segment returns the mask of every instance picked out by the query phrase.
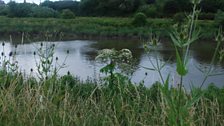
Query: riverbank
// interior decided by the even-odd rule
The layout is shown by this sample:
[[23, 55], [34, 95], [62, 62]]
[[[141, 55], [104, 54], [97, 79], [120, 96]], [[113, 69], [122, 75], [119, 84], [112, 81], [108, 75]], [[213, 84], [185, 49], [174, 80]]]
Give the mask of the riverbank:
[[[59, 33], [63, 33], [63, 37], [71, 39], [84, 38], [128, 38], [133, 39], [146, 38], [152, 33], [150, 32], [156, 33], [163, 37], [169, 37], [169, 32], [172, 27], [175, 23], [172, 19], [147, 19], [148, 22], [146, 26], [142, 27], [137, 27], [132, 25], [132, 18], [119, 18], [97, 17], [78, 17], [74, 19], [60, 19], [50, 18], [46, 19], [42, 18], [14, 18], [0, 17], [0, 33], [5, 36], [14, 35], [20, 35], [23, 33], [35, 36], [45, 35], [47, 33], [54, 33], [59, 35]], [[204, 21], [197, 21], [201, 29], [201, 38], [205, 39], [209, 39], [213, 38], [215, 33], [217, 29], [213, 21], [208, 21], [202, 20]]]
[[[93, 126], [108, 125], [166, 125], [170, 124], [174, 125], [179, 122], [176, 117], [181, 118], [181, 125], [223, 125], [224, 115], [224, 90], [211, 85], [206, 90], [196, 89], [192, 89], [190, 93], [183, 92], [181, 96], [181, 103], [178, 103], [176, 98], [178, 97], [177, 90], [176, 88], [166, 90], [166, 86], [161, 85], [158, 83], [149, 88], [142, 85], [138, 85], [131, 84], [124, 80], [116, 81], [112, 87], [107, 85], [107, 81], [103, 82], [95, 82], [90, 80], [82, 81], [70, 75], [66, 75], [59, 78], [55, 76], [39, 81], [32, 77], [32, 73], [28, 78], [23, 78], [22, 74], [10, 73], [5, 73], [1, 70], [0, 75], [0, 85], [1, 83], [0, 94], [0, 125], [16, 126], [29, 125], [35, 126], [44, 125], [68, 125], [89, 125]], [[176, 112], [177, 108], [181, 109], [180, 113]]]

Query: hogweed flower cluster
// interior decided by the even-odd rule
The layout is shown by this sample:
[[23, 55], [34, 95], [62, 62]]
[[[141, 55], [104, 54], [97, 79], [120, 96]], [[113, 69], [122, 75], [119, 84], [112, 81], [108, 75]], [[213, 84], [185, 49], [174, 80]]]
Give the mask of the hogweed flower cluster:
[[127, 72], [125, 73], [131, 72], [126, 70], [131, 70], [129, 66], [130, 65], [133, 58], [132, 53], [129, 49], [123, 49], [118, 51], [114, 49], [104, 49], [98, 52], [98, 56], [95, 58], [96, 60], [107, 64], [107, 66], [109, 65], [113, 66], [109, 69], [112, 69], [113, 72], [115, 69], [118, 69], [122, 71], [123, 72]]

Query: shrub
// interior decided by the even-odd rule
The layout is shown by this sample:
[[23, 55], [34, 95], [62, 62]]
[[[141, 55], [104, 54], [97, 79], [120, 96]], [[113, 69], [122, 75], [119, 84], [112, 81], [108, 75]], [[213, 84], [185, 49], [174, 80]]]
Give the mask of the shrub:
[[75, 18], [75, 14], [70, 10], [68, 9], [64, 9], [63, 11], [62, 9], [61, 18], [67, 19], [70, 19]]
[[140, 12], [138, 13], [134, 16], [134, 20], [132, 22], [133, 25], [138, 26], [143, 26], [147, 24], [147, 18], [145, 14]]
[[5, 16], [9, 14], [9, 8], [6, 6], [1, 6], [0, 4], [0, 15], [1, 15]]
[[186, 18], [184, 13], [176, 13], [173, 17], [173, 21], [176, 23], [180, 24], [184, 22], [185, 18]]
[[222, 26], [223, 28], [224, 24], [224, 12], [220, 10], [216, 13], [215, 17], [215, 21], [216, 25]]
[[32, 4], [26, 3], [18, 3], [18, 4], [14, 2], [10, 2], [9, 4], [8, 2], [9, 11], [9, 15], [7, 16], [12, 17], [29, 17], [30, 15], [31, 10], [32, 8]]
[[54, 17], [58, 17], [58, 12], [50, 8], [46, 7], [42, 7], [36, 6], [38, 7], [33, 7], [32, 10], [32, 14], [31, 15], [32, 17], [45, 18]]
[[139, 12], [141, 12], [145, 14], [149, 17], [153, 17], [151, 18], [156, 17], [158, 17], [158, 15], [156, 6], [152, 5], [144, 5], [140, 7], [138, 11]]
[[215, 16], [215, 14], [213, 13], [200, 13], [198, 18], [200, 19], [198, 20], [214, 20]]

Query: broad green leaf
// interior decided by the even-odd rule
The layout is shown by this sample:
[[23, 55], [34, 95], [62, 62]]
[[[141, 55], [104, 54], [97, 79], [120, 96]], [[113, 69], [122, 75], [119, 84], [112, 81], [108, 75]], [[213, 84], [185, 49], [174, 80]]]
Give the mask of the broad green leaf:
[[177, 67], [176, 71], [177, 71], [179, 75], [184, 76], [186, 75], [188, 71], [185, 64], [184, 63], [181, 58], [178, 50], [175, 45], [176, 52], [177, 66], [175, 67]]

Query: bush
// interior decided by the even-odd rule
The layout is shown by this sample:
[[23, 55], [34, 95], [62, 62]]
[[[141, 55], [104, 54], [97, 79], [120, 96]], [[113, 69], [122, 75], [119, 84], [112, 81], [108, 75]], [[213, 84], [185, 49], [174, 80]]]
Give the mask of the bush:
[[0, 15], [3, 16], [7, 16], [9, 13], [9, 8], [6, 6], [1, 6], [0, 4]]
[[198, 20], [214, 20], [215, 16], [215, 14], [211, 13], [200, 13], [198, 18], [200, 19]]
[[147, 18], [145, 14], [140, 12], [138, 13], [134, 16], [134, 20], [132, 22], [133, 25], [138, 26], [143, 26], [147, 24]]
[[61, 14], [61, 18], [68, 19], [70, 19], [75, 18], [75, 14], [70, 10], [68, 9], [64, 9]]
[[224, 24], [224, 12], [220, 10], [216, 13], [215, 17], [215, 21], [216, 25], [222, 26], [223, 28]]
[[138, 11], [139, 12], [141, 12], [147, 15], [147, 17], [153, 17], [151, 18], [158, 17], [157, 9], [156, 6], [152, 5], [144, 5], [140, 7]]
[[175, 0], [170, 0], [172, 1], [167, 1], [164, 6], [163, 8], [164, 14], [168, 15], [171, 16], [169, 15], [174, 15], [174, 14], [179, 12], [180, 10], [179, 9], [179, 5], [177, 1]]
[[32, 17], [45, 18], [54, 17], [58, 17], [58, 12], [50, 8], [46, 7], [42, 7], [36, 6], [38, 7], [33, 7], [32, 10], [32, 14], [31, 15]]
[[30, 13], [32, 9], [32, 5], [33, 7], [34, 5], [27, 3], [20, 3], [10, 2], [9, 4], [8, 2], [9, 11], [9, 15], [7, 16], [12, 17], [30, 17], [30, 14], [32, 13]]
[[176, 23], [180, 24], [184, 22], [185, 18], [186, 18], [184, 13], [176, 13], [173, 17], [173, 21]]

